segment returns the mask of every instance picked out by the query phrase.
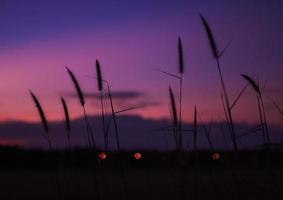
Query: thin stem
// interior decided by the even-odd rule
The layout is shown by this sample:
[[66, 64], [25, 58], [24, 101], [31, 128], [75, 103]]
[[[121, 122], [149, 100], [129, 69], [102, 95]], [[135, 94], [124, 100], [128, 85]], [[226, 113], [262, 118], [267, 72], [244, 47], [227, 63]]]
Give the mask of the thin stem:
[[108, 92], [111, 108], [112, 116], [114, 124], [114, 128], [116, 137], [116, 142], [118, 153], [121, 149], [120, 148], [120, 141], [118, 129], [116, 118], [116, 117], [113, 104], [112, 97], [110, 89], [108, 82], [107, 83]]
[[182, 95], [183, 85], [182, 87], [183, 83], [182, 85], [183, 79], [183, 74], [181, 74], [180, 79], [179, 91], [180, 89], [179, 94], [179, 132], [180, 142], [179, 140], [180, 144], [180, 149], [182, 152], [183, 147], [183, 143], [182, 128]]
[[[121, 150], [120, 141], [118, 129], [116, 118], [116, 117], [113, 104], [112, 97], [110, 89], [108, 82], [106, 82], [107, 84], [108, 92], [111, 108], [112, 116], [114, 124], [114, 128], [116, 137], [117, 151], [120, 153]], [[128, 187], [125, 168], [125, 164], [123, 160], [120, 170], [122, 180], [122, 184], [125, 196], [125, 199], [127, 200], [129, 199], [128, 194]]]
[[230, 105], [227, 92], [226, 87], [224, 82], [222, 73], [218, 57], [216, 60], [217, 64], [217, 66], [220, 78], [222, 89], [224, 97], [224, 100], [228, 117], [229, 122], [230, 126], [230, 131], [233, 144], [234, 149], [237, 153], [238, 151], [238, 146], [236, 141], [234, 125], [231, 111], [230, 106]]
[[108, 149], [108, 135], [106, 131], [105, 122], [104, 106], [103, 102], [103, 98], [102, 91], [100, 93], [101, 111], [102, 121], [103, 128], [104, 142], [104, 146], [106, 152]]
[[270, 139], [269, 132], [267, 124], [266, 113], [264, 107], [262, 95], [260, 93], [260, 100], [262, 109], [264, 124], [266, 136], [267, 142], [268, 148], [270, 144]]
[[212, 119], [210, 122], [209, 127], [207, 130], [206, 126], [202, 120], [200, 113], [198, 113], [198, 115], [200, 122], [201, 126], [202, 126], [206, 136], [209, 144], [210, 146], [211, 151], [214, 151], [214, 149], [210, 136], [211, 127], [212, 123]]
[[263, 118], [261, 105], [260, 102], [260, 97], [261, 96], [257, 95], [257, 102], [258, 106], [259, 114], [261, 125], [262, 132], [263, 142], [264, 146], [266, 143], [266, 138], [264, 124]]
[[194, 125], [193, 131], [194, 135], [193, 133], [194, 137], [193, 141], [194, 145], [194, 152], [196, 152], [197, 148], [197, 142], [196, 144], [197, 138], [197, 112], [196, 107], [195, 105], [194, 114], [194, 122], [192, 123], [194, 123], [193, 127]]
[[243, 94], [246, 89], [247, 89], [248, 85], [247, 83], [240, 92], [239, 94], [232, 104], [230, 108], [232, 110], [236, 104], [239, 100], [240, 98]]
[[92, 130], [89, 122], [87, 116], [85, 108], [85, 106], [82, 106], [83, 108], [84, 117], [85, 121], [87, 134], [88, 138], [89, 145], [90, 147], [94, 147], [96, 150], [96, 146]]

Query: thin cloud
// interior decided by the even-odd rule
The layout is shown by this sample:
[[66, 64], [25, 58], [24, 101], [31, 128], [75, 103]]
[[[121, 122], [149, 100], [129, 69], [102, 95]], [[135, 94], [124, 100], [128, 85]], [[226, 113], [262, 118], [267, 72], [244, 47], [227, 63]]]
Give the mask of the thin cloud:
[[[146, 95], [146, 94], [142, 92], [132, 91], [113, 91], [112, 90], [111, 95], [113, 99], [122, 100], [129, 100], [136, 99], [141, 97], [145, 97]], [[100, 95], [97, 93], [85, 92], [87, 93], [84, 93], [85, 98], [91, 98], [96, 99], [100, 98]], [[77, 98], [77, 94], [73, 93], [69, 93], [68, 96], [72, 97]], [[104, 92], [103, 96], [106, 97], [108, 97], [108, 93]]]

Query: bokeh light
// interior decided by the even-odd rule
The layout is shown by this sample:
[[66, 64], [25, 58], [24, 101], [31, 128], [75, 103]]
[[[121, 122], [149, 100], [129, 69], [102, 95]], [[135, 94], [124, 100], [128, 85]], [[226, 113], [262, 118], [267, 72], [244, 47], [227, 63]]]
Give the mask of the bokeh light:
[[98, 155], [99, 159], [104, 160], [107, 158], [106, 153], [104, 152], [100, 152]]
[[219, 160], [220, 158], [220, 154], [219, 153], [215, 153], [212, 155], [212, 159], [215, 160]]
[[142, 157], [141, 153], [140, 153], [136, 152], [138, 153], [134, 153], [134, 155], [133, 155], [136, 160], [138, 160], [142, 158]]

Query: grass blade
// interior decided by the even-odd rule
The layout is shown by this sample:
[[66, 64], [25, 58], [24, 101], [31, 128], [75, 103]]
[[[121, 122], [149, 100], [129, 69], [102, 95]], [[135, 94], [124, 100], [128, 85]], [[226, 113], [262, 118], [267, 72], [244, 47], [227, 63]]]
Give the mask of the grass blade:
[[66, 102], [62, 96], [61, 98], [61, 102], [63, 107], [65, 119], [65, 127], [67, 135], [68, 141], [69, 147], [71, 142], [70, 133], [71, 127], [69, 113], [68, 108]]

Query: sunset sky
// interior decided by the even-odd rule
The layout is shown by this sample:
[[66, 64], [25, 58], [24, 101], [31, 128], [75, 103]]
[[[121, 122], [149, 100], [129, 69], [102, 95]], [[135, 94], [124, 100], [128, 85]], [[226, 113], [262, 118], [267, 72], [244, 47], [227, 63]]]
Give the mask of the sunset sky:
[[[206, 120], [213, 119], [217, 121], [224, 119], [220, 99], [220, 88], [215, 60], [213, 60], [206, 35], [199, 16], [201, 12], [208, 20], [220, 49], [224, 48], [226, 44], [232, 41], [221, 60], [224, 76], [232, 101], [240, 90], [246, 83], [240, 76], [241, 73], [249, 74], [259, 80], [265, 87], [264, 91], [266, 107], [269, 121], [278, 124], [283, 123], [279, 115], [268, 98], [273, 98], [283, 108], [283, 88], [282, 84], [283, 74], [283, 0], [237, 0], [233, 1], [217, 0], [177, 0], [135, 1], [131, 0], [79, 1], [68, 0], [63, 1], [14, 0], [10, 1], [0, 0], [0, 95], [0, 120], [15, 120], [38, 121], [38, 115], [29, 95], [29, 88], [38, 96], [49, 120], [62, 120], [63, 113], [60, 103], [60, 96], [64, 96], [69, 106], [72, 118], [80, 116], [81, 112], [78, 101], [74, 96], [74, 89], [66, 72], [65, 65], [73, 70], [80, 82], [83, 90], [87, 94], [87, 109], [90, 114], [100, 114], [99, 104], [92, 96], [97, 93], [96, 81], [88, 77], [95, 76], [94, 62], [97, 58], [101, 63], [103, 77], [110, 82], [112, 91], [118, 95], [114, 98], [116, 110], [144, 104], [144, 108], [129, 112], [148, 118], [168, 118], [168, 85], [172, 86], [177, 96], [178, 82], [170, 77], [164, 76], [157, 69], [177, 74], [177, 36], [182, 38], [185, 56], [184, 93], [184, 109], [183, 113], [185, 121], [191, 121], [193, 108], [196, 103], [201, 116]], [[237, 121], [256, 122], [258, 118], [254, 91], [249, 88], [233, 112]]]

